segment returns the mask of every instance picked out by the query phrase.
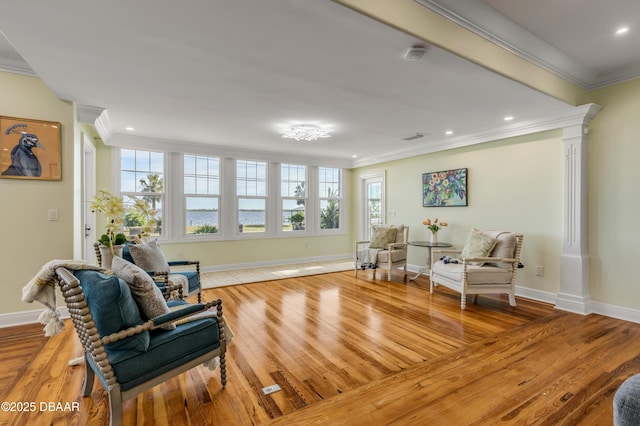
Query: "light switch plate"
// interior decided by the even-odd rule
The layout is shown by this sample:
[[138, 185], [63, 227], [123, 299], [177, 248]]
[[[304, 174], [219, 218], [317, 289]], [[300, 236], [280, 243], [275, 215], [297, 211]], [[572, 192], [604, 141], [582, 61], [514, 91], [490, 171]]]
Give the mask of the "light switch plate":
[[51, 221], [58, 221], [59, 219], [59, 213], [58, 209], [48, 209], [48, 220]]

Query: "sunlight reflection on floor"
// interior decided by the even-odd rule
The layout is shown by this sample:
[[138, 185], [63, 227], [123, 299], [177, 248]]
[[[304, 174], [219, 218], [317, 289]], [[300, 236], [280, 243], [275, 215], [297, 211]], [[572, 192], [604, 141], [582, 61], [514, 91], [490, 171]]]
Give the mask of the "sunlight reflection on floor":
[[205, 272], [201, 273], [203, 288], [211, 288], [230, 285], [272, 280], [276, 279], [349, 270], [354, 268], [353, 260], [349, 259], [340, 259], [338, 260], [312, 262], [290, 265], [280, 265], [255, 268], [209, 272]]

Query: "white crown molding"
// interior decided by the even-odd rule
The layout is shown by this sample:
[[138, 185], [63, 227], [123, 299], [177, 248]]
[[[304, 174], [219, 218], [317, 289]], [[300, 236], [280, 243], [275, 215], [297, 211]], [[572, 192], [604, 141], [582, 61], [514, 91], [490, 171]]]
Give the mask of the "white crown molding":
[[22, 75], [33, 77], [38, 77], [38, 75], [31, 69], [17, 66], [13, 66], [5, 64], [0, 64], [0, 71], [5, 72]]
[[392, 152], [384, 155], [359, 159], [353, 162], [353, 167], [361, 167], [427, 154], [489, 142], [497, 140], [564, 128], [579, 125], [587, 126], [601, 108], [595, 104], [586, 104], [578, 107], [570, 107], [552, 115], [515, 123], [498, 128], [482, 130], [478, 132], [451, 138], [427, 140], [419, 145], [399, 151]]
[[82, 123], [90, 124], [95, 126], [97, 121], [100, 116], [105, 110], [104, 108], [86, 105], [81, 105], [76, 105], [77, 117], [77, 122]]
[[[485, 4], [474, 0], [413, 0], [416, 2], [468, 30], [516, 55], [585, 89], [593, 89], [598, 82], [598, 76], [597, 72], [573, 59], [560, 50], [536, 36]], [[610, 85], [619, 82], [611, 79]]]
[[599, 76], [593, 84], [588, 89], [597, 89], [620, 83], [634, 79], [640, 77], [640, 71], [637, 70], [640, 68], [640, 63], [639, 63]]
[[107, 110], [103, 108], [103, 110], [95, 121], [94, 125], [95, 125], [96, 130], [103, 142], [103, 143], [107, 144], [111, 140], [114, 135], [113, 128], [109, 118]]
[[347, 168], [351, 168], [351, 160], [346, 160], [320, 156], [308, 157], [280, 152], [243, 149], [217, 145], [175, 140], [115, 133], [107, 140], [100, 134], [105, 145], [133, 148], [162, 150], [168, 152], [189, 153], [193, 154], [214, 155], [223, 157], [240, 158], [248, 158], [267, 161], [299, 163], [310, 165]]

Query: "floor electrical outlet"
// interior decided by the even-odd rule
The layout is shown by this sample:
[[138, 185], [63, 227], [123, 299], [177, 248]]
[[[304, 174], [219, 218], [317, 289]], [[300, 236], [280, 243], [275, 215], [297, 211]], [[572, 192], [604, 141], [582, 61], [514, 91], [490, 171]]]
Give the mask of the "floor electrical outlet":
[[262, 389], [263, 393], [266, 395], [282, 390], [278, 384], [274, 384], [274, 385], [269, 386]]

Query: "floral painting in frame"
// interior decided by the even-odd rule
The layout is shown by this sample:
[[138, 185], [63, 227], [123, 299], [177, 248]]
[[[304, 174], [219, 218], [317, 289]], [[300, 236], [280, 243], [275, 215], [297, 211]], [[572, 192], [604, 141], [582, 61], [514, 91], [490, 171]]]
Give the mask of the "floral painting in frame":
[[467, 168], [425, 173], [422, 176], [423, 200], [423, 207], [439, 207], [462, 206], [467, 206]]
[[61, 180], [61, 134], [60, 123], [47, 121], [8, 117], [0, 117], [0, 178], [46, 180]]

